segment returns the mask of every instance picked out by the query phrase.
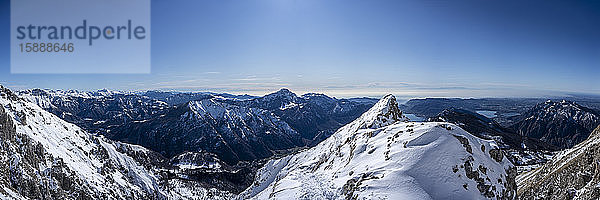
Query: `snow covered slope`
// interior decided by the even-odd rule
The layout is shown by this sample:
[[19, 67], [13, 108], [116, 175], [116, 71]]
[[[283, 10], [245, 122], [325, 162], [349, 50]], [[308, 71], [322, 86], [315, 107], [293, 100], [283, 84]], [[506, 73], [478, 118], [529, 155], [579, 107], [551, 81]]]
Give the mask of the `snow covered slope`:
[[209, 195], [221, 195], [220, 191], [209, 190], [177, 180], [162, 181], [164, 173], [142, 161], [151, 157], [154, 153], [142, 147], [115, 142], [101, 137], [94, 136], [74, 125], [66, 122], [36, 105], [22, 99], [4, 87], [0, 86], [0, 198], [37, 199], [180, 199], [193, 198], [197, 199], [210, 198]]
[[353, 122], [341, 128], [329, 138], [312, 148], [302, 152], [269, 162], [258, 171], [254, 184], [237, 197], [243, 199], [394, 199], [514, 199], [516, 192], [515, 176], [516, 170], [493, 141], [478, 139], [455, 125], [435, 122], [425, 123], [408, 122], [399, 109], [394, 96], [388, 95], [381, 99], [376, 105]]
[[517, 180], [519, 187], [518, 193], [520, 199], [600, 199], [600, 173], [599, 169], [600, 157], [600, 125], [590, 134], [589, 138], [572, 148], [562, 151], [553, 157], [553, 159], [541, 167], [527, 173], [520, 175]]
[[580, 105], [574, 102], [565, 100], [559, 101], [553, 101], [549, 100], [545, 102], [540, 103], [519, 117], [523, 119], [511, 127], [519, 134], [539, 139], [562, 149], [570, 148], [586, 139], [589, 135], [600, 123], [600, 113], [592, 109]]

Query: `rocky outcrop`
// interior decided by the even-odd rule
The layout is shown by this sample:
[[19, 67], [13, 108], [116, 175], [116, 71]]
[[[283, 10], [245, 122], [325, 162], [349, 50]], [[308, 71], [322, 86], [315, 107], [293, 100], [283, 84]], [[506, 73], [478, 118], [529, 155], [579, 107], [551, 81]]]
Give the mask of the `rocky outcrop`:
[[571, 149], [564, 150], [557, 155], [550, 161], [541, 167], [530, 172], [520, 175], [517, 180], [519, 188], [518, 193], [520, 199], [600, 199], [600, 125], [590, 135], [588, 139], [577, 145]]

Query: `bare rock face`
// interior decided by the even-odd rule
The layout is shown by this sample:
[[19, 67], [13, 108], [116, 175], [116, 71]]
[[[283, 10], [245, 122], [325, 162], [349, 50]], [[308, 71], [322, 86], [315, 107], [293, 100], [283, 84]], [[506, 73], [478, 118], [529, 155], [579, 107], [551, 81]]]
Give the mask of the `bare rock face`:
[[600, 125], [591, 133], [589, 138], [572, 148], [563, 151], [554, 157], [552, 161], [533, 171], [520, 175], [516, 181], [519, 186], [518, 195], [520, 199], [600, 199], [600, 173], [599, 169], [600, 157]]

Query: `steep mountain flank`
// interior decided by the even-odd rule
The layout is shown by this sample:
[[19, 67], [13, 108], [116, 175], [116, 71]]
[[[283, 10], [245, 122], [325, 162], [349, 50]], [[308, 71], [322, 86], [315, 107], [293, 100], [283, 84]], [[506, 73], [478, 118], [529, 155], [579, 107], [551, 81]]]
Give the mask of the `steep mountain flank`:
[[19, 97], [9, 90], [0, 85], [0, 163], [0, 198], [29, 199], [203, 199], [210, 198], [231, 197], [232, 194], [214, 189], [205, 189], [196, 183], [178, 179], [170, 179], [165, 171], [161, 170], [160, 155], [139, 146], [125, 144], [111, 141], [103, 137], [90, 134], [78, 127], [65, 121], [33, 104]]
[[600, 126], [598, 126], [586, 140], [572, 148], [562, 151], [551, 160], [541, 167], [532, 171], [519, 176], [517, 182], [519, 187], [518, 192], [520, 199], [600, 199]]
[[600, 125], [600, 114], [594, 110], [580, 105], [574, 102], [564, 100], [559, 102], [550, 100], [538, 104], [521, 116], [522, 120], [511, 127], [519, 134], [530, 137], [539, 139], [562, 149], [570, 148], [586, 139], [594, 128]]

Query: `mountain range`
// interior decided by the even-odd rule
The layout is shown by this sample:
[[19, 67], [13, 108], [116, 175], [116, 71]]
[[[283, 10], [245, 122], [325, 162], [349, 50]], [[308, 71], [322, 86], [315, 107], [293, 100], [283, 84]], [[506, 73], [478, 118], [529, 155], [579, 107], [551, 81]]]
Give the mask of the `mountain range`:
[[[2, 196], [9, 198], [54, 198], [69, 199], [86, 198], [177, 199], [232, 198], [234, 194], [214, 187], [225, 180], [233, 180], [225, 171], [236, 168], [220, 161], [213, 153], [191, 152], [180, 154], [168, 160], [144, 147], [111, 141], [102, 135], [91, 134], [73, 124], [66, 122], [24, 98], [20, 97], [6, 88], [2, 88], [0, 102], [2, 106], [2, 124], [3, 152], [6, 164], [2, 170], [7, 172], [2, 179]], [[393, 96], [386, 96], [367, 112], [315, 147], [281, 158], [285, 159], [304, 156], [320, 158], [310, 169], [328, 169], [323, 163], [340, 170], [338, 174], [347, 174], [347, 180], [342, 190], [331, 190], [333, 196], [357, 197], [362, 196], [361, 191], [371, 179], [385, 184], [394, 177], [409, 176], [416, 172], [424, 182], [433, 177], [423, 176], [422, 170], [393, 173], [398, 166], [391, 161], [408, 159], [400, 148], [408, 148], [406, 156], [420, 151], [435, 153], [436, 145], [428, 145], [427, 141], [446, 145], [448, 149], [461, 152], [440, 160], [438, 167], [446, 168], [444, 174], [463, 185], [454, 185], [462, 190], [449, 196], [514, 196], [514, 168], [493, 142], [486, 142], [476, 138], [455, 126], [437, 123], [418, 124], [406, 122], [407, 118], [403, 116]], [[213, 99], [206, 99], [201, 101], [191, 101], [189, 107], [198, 116], [224, 116], [223, 106]], [[373, 170], [363, 171], [358, 169], [370, 169], [357, 166], [355, 174], [347, 170], [348, 163], [355, 165], [374, 163]], [[417, 185], [400, 182], [396, 186], [405, 190], [414, 189]], [[266, 169], [277, 160], [272, 160], [258, 171], [257, 177], [263, 177]], [[428, 138], [437, 135], [439, 131], [448, 131], [447, 136], [432, 140]], [[264, 185], [259, 178], [245, 191], [256, 190], [252, 185]], [[410, 162], [418, 166], [430, 162], [416, 159]], [[369, 158], [382, 161], [368, 162], [359, 158]], [[329, 147], [337, 143], [339, 152]], [[391, 198], [405, 193], [389, 193]], [[207, 190], [207, 183], [211, 183], [213, 187]], [[250, 194], [244, 191], [240, 197]], [[390, 179], [384, 177], [390, 172]], [[412, 195], [426, 195], [426, 192]], [[402, 137], [398, 136], [401, 132], [405, 132]], [[463, 167], [466, 171], [461, 175]], [[449, 140], [454, 142], [441, 142]], [[428, 191], [433, 189], [423, 188]]]
[[[0, 198], [27, 199], [262, 199], [270, 198], [349, 199], [375, 198], [462, 199], [544, 199], [597, 198], [594, 154], [598, 133], [598, 110], [568, 100], [512, 99], [436, 99], [412, 100], [399, 105], [391, 94], [379, 100], [370, 98], [339, 99], [320, 94], [310, 93], [299, 96], [285, 89], [260, 97], [243, 95], [149, 91], [143, 92], [124, 92], [104, 90], [89, 92], [33, 89], [14, 92], [0, 86], [0, 153], [3, 175], [0, 179]], [[425, 122], [410, 122], [405, 115], [407, 110], [415, 115], [430, 118]], [[588, 99], [583, 103], [594, 106], [596, 101]]]
[[323, 140], [340, 127], [356, 118], [374, 104], [378, 100], [365, 98], [349, 99], [338, 99], [315, 93], [299, 96], [286, 89], [261, 97], [253, 97], [245, 95], [229, 95], [209, 93], [185, 93], [152, 91], [148, 92], [119, 92], [104, 90], [93, 92], [63, 91], [34, 89], [19, 92], [19, 95], [70, 122], [78, 125], [93, 133], [104, 135], [111, 139], [144, 146], [160, 153], [166, 157], [171, 157], [187, 151], [205, 151], [215, 153], [223, 160], [233, 165], [242, 159], [246, 161], [266, 158], [280, 152], [279, 151], [312, 146]]
[[232, 197], [231, 193], [215, 189], [206, 189], [197, 182], [169, 176], [177, 170], [160, 165], [160, 155], [152, 151], [139, 146], [112, 141], [102, 136], [93, 135], [73, 124], [67, 122], [24, 99], [0, 85], [0, 156], [2, 164], [0, 168], [0, 197], [14, 199], [192, 199], [218, 197]]
[[600, 123], [600, 112], [580, 105], [574, 102], [565, 100], [559, 101], [554, 101], [548, 100], [535, 106], [520, 116], [518, 122], [510, 127], [520, 135], [536, 138], [563, 149], [572, 147], [586, 139], [590, 134]]

